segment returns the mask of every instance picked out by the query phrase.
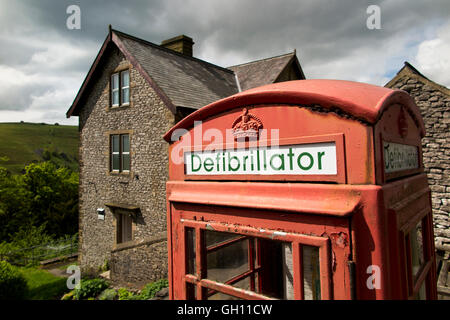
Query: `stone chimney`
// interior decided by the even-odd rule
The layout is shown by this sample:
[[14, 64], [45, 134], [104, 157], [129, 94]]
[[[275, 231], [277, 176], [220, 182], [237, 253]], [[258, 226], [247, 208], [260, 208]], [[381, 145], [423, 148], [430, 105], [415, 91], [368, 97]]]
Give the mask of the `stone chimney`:
[[176, 37], [175, 37], [162, 41], [161, 46], [181, 53], [188, 56], [193, 56], [193, 43], [194, 45], [193, 39], [185, 35], [180, 35]]

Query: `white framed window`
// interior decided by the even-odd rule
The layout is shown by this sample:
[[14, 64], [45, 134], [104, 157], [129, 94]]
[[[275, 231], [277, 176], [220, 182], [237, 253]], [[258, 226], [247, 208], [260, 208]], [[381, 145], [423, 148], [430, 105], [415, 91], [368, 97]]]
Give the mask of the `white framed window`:
[[128, 69], [120, 72], [114, 73], [111, 76], [111, 107], [125, 106], [129, 105], [130, 101], [130, 73]]
[[130, 172], [130, 139], [129, 134], [114, 134], [110, 136], [110, 170], [113, 172]]

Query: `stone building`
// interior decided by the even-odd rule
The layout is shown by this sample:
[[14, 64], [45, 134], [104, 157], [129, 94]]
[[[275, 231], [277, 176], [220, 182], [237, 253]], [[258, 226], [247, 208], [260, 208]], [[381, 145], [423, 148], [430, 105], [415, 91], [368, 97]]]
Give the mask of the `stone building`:
[[450, 252], [450, 223], [449, 219], [450, 209], [450, 89], [436, 83], [432, 81], [423, 75], [409, 63], [405, 62], [403, 68], [398, 72], [394, 78], [385, 85], [386, 87], [405, 90], [414, 98], [416, 103], [420, 108], [426, 127], [426, 135], [423, 139], [423, 159], [425, 168], [428, 175], [429, 182], [432, 193], [432, 202], [434, 221], [435, 242], [437, 248], [447, 248]]
[[109, 263], [112, 279], [139, 285], [167, 276], [166, 210], [165, 187], [168, 174], [168, 146], [162, 137], [165, 132], [186, 115], [207, 104], [246, 89], [275, 82], [305, 78], [295, 52], [227, 68], [221, 67], [193, 57], [193, 40], [184, 35], [163, 41], [161, 46], [109, 28], [109, 32], [66, 116], [79, 116], [79, 163], [80, 167], [79, 208], [79, 262], [83, 273], [97, 272], [105, 263]]

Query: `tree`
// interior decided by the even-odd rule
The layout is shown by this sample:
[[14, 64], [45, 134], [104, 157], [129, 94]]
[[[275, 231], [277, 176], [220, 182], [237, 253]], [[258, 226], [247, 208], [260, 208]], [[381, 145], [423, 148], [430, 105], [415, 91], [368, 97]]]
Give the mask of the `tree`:
[[47, 232], [58, 237], [68, 234], [75, 234], [78, 230], [78, 174], [73, 172], [66, 168], [58, 168], [53, 164], [49, 162], [43, 162], [41, 163], [33, 163], [26, 167], [26, 172], [21, 178], [25, 192], [30, 195], [30, 209], [33, 213], [34, 225], [39, 225], [46, 223]]
[[34, 224], [33, 217], [30, 210], [30, 202], [31, 195], [23, 186], [20, 177], [11, 175], [5, 168], [0, 167], [0, 241], [10, 241], [13, 234], [26, 224]]

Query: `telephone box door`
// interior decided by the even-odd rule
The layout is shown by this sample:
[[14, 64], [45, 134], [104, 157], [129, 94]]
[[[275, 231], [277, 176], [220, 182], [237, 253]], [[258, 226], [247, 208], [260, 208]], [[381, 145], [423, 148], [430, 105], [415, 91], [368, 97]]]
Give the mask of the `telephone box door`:
[[351, 274], [349, 266], [350, 249], [348, 220], [337, 218], [328, 219], [318, 216], [266, 211], [260, 210], [206, 206], [183, 203], [172, 203], [171, 210], [172, 222], [173, 282], [175, 286], [172, 293], [174, 299], [284, 299], [307, 300], [332, 299], [351, 299]]

